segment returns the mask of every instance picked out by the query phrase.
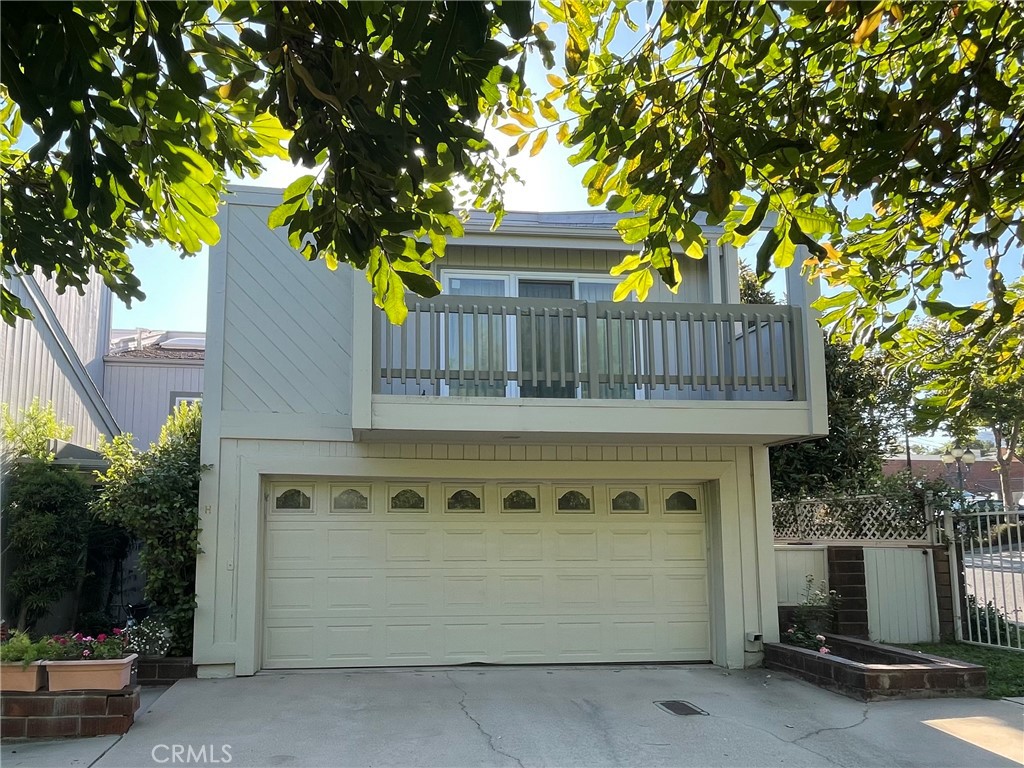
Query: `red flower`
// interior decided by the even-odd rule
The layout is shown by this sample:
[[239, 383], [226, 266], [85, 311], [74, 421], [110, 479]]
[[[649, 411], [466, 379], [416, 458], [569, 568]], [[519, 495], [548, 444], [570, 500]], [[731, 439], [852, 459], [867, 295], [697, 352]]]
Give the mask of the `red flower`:
[[79, 632], [78, 632], [73, 635], [73, 639], [78, 641], [82, 641], [83, 639], [83, 635]]
[[101, 643], [107, 640], [107, 636], [108, 635], [100, 633], [96, 638], [97, 641]]
[[116, 636], [118, 636], [122, 634], [124, 630], [116, 627], [112, 629], [112, 633]]

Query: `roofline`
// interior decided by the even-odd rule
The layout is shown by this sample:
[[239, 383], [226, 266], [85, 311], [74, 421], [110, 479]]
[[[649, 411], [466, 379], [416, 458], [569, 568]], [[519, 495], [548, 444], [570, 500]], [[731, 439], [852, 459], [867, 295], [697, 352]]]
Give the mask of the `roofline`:
[[104, 363], [132, 365], [136, 364], [149, 365], [171, 365], [194, 366], [203, 366], [205, 362], [205, 358], [201, 359], [195, 358], [177, 358], [169, 357], [165, 358], [155, 357], [137, 357], [113, 355], [108, 355], [103, 357]]
[[[582, 241], [588, 241], [595, 246], [601, 245], [610, 250], [635, 251], [637, 247], [624, 243], [614, 228], [614, 222], [621, 218], [617, 213], [598, 208], [571, 211], [507, 211], [498, 230], [492, 229], [493, 215], [483, 211], [472, 211], [469, 220], [465, 223], [466, 237], [452, 239], [452, 245], [462, 244], [469, 245], [479, 244], [485, 237], [489, 242], [500, 238], [547, 239], [552, 247], [579, 247]], [[226, 202], [230, 204], [263, 207], [276, 207], [281, 203], [283, 189], [278, 188], [232, 184], [227, 187], [228, 196]], [[571, 224], [564, 222], [543, 222], [560, 216], [583, 217], [603, 216], [608, 218], [607, 224], [587, 221]], [[702, 224], [703, 229], [713, 236], [723, 232], [722, 227]]]

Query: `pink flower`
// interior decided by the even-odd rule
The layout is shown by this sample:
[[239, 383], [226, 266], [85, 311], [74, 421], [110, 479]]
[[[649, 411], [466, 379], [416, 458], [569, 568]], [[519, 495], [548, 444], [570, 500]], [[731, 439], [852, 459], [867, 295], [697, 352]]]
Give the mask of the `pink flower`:
[[82, 653], [83, 657], [87, 657], [91, 656], [91, 651], [88, 650], [84, 650]]
[[116, 627], [112, 629], [112, 633], [116, 636], [118, 636], [122, 634], [124, 630]]
[[68, 641], [66, 637], [60, 636], [55, 636], [55, 641], [61, 645], [66, 645]]
[[84, 642], [94, 642], [94, 638], [91, 636], [87, 636], [83, 638]]
[[96, 638], [97, 641], [102, 643], [103, 642], [107, 640], [107, 635], [100, 633]]
[[828, 654], [831, 652], [830, 651], [827, 647], [823, 646], [819, 649], [820, 653], [824, 654]]
[[74, 640], [80, 641], [83, 640], [83, 636], [79, 631], [72, 636]]

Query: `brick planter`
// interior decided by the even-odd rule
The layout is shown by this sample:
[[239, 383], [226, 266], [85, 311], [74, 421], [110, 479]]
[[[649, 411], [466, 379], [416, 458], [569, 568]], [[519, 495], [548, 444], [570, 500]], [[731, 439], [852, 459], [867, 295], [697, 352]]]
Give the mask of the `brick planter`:
[[768, 643], [764, 645], [764, 664], [766, 668], [784, 671], [825, 688], [864, 701], [874, 701], [895, 698], [923, 698], [984, 695], [987, 690], [987, 674], [984, 667], [844, 636], [827, 635], [832, 652], [828, 654], [784, 644]]
[[138, 683], [145, 686], [169, 686], [180, 680], [196, 677], [196, 670], [191, 657], [169, 657], [141, 656], [138, 661]]
[[135, 712], [140, 708], [140, 688], [135, 686], [116, 691], [56, 692], [39, 691], [31, 693], [5, 692], [0, 695], [0, 735], [3, 739], [22, 738], [87, 737], [106, 735], [122, 735], [133, 725]]

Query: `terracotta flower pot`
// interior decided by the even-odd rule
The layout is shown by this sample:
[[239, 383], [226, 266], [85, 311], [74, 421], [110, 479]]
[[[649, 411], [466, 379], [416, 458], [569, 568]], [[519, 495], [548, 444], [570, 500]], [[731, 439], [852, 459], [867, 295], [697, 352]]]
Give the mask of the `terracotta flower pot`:
[[26, 666], [19, 662], [13, 663], [5, 663], [0, 666], [0, 690], [7, 691], [32, 692], [40, 689], [43, 684], [43, 670], [41, 662], [35, 661]]
[[130, 684], [132, 666], [138, 657], [136, 653], [121, 659], [102, 660], [45, 661], [49, 680], [48, 690], [53, 691], [84, 690], [119, 690]]

